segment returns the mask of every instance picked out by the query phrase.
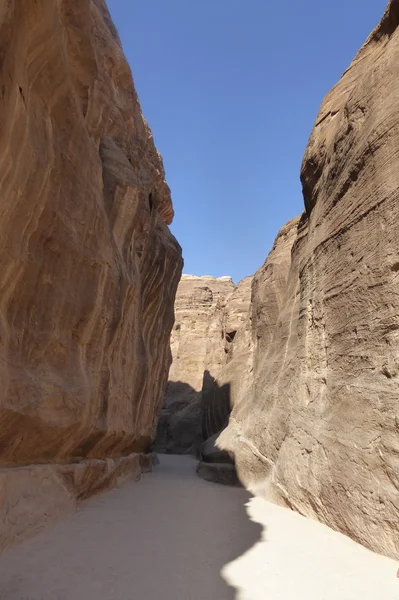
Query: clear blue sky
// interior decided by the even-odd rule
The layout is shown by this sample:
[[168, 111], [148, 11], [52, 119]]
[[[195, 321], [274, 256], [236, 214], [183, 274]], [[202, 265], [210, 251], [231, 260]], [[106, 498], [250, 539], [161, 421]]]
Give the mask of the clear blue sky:
[[300, 165], [309, 134], [323, 97], [339, 78], [382, 15], [387, 0], [302, 0], [107, 0], [132, 70], [144, 114], [152, 129], [157, 147], [163, 156], [167, 180], [171, 188], [176, 215], [172, 230], [182, 246], [185, 262], [184, 272], [194, 274], [231, 275], [235, 281], [254, 272], [265, 260], [279, 228], [289, 219], [302, 212], [303, 206], [299, 176]]

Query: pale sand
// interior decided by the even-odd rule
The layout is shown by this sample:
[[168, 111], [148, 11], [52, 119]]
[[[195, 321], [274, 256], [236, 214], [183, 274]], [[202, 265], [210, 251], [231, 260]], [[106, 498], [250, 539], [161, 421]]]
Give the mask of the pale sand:
[[131, 484], [90, 501], [74, 515], [33, 539], [18, 546], [0, 557], [0, 600], [333, 600], [399, 600], [399, 582], [396, 578], [397, 563], [366, 550], [345, 537], [317, 523], [258, 499], [250, 499], [244, 490], [224, 487], [202, 481], [195, 474], [196, 462], [189, 457], [161, 457], [161, 465], [138, 484]]

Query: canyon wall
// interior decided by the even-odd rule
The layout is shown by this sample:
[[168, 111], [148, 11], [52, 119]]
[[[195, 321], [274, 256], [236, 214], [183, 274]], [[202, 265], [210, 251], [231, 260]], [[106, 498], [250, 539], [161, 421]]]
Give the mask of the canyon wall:
[[239, 476], [245, 484], [266, 497], [326, 523], [372, 549], [393, 557], [399, 557], [399, 408], [398, 397], [399, 371], [399, 251], [397, 225], [399, 221], [399, 127], [397, 66], [399, 62], [399, 1], [391, 1], [380, 25], [372, 33], [344, 75], [323, 102], [304, 157], [301, 174], [306, 212], [302, 217], [283, 228], [270, 255], [253, 280], [250, 326], [253, 351], [253, 373], [244, 390], [232, 395], [233, 409], [228, 427], [218, 439], [219, 446], [234, 453]]
[[174, 213], [161, 159], [140, 109], [130, 70], [104, 0], [0, 1], [0, 361], [1, 380], [0, 387], [0, 548], [40, 528], [46, 522], [71, 509], [78, 500], [149, 468], [149, 461], [141, 456], [153, 439], [171, 360], [169, 338], [174, 319], [173, 302], [182, 267], [181, 249], [168, 228]]
[[225, 402], [214, 403], [215, 412], [203, 411], [203, 395], [214, 389], [214, 382], [230, 359], [230, 353], [236, 333], [240, 328], [249, 310], [251, 278], [246, 278], [236, 286], [229, 277], [216, 278], [207, 276], [199, 277], [188, 275], [183, 275], [177, 291], [175, 309], [176, 319], [171, 338], [171, 345], [173, 360], [169, 375], [169, 380], [164, 403], [159, 422], [156, 441], [153, 447], [157, 452], [198, 454], [202, 441], [223, 427], [223, 421], [226, 417]]

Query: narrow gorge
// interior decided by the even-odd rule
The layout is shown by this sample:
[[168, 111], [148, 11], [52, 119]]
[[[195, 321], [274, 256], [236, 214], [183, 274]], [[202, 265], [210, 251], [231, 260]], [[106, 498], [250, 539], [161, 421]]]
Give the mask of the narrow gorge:
[[[183, 274], [182, 249], [169, 228], [175, 215], [162, 160], [143, 116], [129, 66], [105, 0], [0, 0], [0, 422], [0, 554], [0, 579], [12, 570], [12, 553], [21, 547], [28, 564], [35, 552], [22, 544], [42, 531], [58, 524], [66, 537], [68, 515], [76, 533], [96, 530], [92, 547], [102, 546], [101, 527], [127, 563], [113, 556], [126, 577], [146, 552], [153, 557], [149, 532], [153, 514], [163, 545], [174, 534], [188, 556], [187, 537], [202, 527], [201, 543], [219, 545], [211, 536], [220, 518], [218, 498], [227, 504], [227, 528], [235, 531], [241, 554], [268, 540], [268, 526], [241, 510], [257, 500], [271, 502], [270, 517], [278, 523], [284, 507], [294, 520], [300, 515], [343, 535], [380, 556], [374, 560], [399, 559], [399, 249], [396, 226], [399, 221], [399, 113], [397, 105], [397, 66], [399, 62], [399, 0], [391, 0], [382, 19], [321, 105], [300, 169], [304, 212], [281, 227], [270, 253], [258, 271], [236, 283], [230, 278]], [[157, 453], [166, 466], [141, 492], [113, 490], [111, 517], [106, 512], [107, 494], [92, 504], [82, 504], [92, 496], [137, 481], [158, 462]], [[197, 525], [186, 504], [205, 497], [206, 501]], [[230, 560], [229, 538], [225, 530], [218, 575]], [[14, 571], [7, 582], [8, 600], [20, 598]], [[190, 477], [194, 468], [201, 479], [186, 493], [179, 477]], [[111, 587], [81, 597], [115, 597]], [[32, 595], [32, 600], [71, 597]], [[249, 522], [248, 548], [241, 544]], [[163, 489], [169, 522], [164, 524]]]
[[[397, 239], [399, 173], [397, 168], [398, 158], [399, 118], [395, 99], [397, 87], [395, 66], [399, 58], [399, 1], [392, 0], [380, 24], [371, 34], [340, 81], [325, 98], [309, 140], [301, 170], [305, 212], [282, 228], [265, 263], [256, 273], [240, 318], [242, 323], [226, 351], [224, 316], [230, 312], [228, 295], [222, 301], [228, 305], [207, 315], [196, 331], [195, 315], [202, 314], [207, 293], [199, 278], [187, 299], [188, 281], [183, 280], [178, 293], [177, 312], [182, 314], [171, 341], [176, 347], [171, 379], [178, 378], [186, 404], [167, 418], [171, 436], [181, 428], [187, 433], [185, 421], [192, 408], [197, 416], [201, 369], [212, 374], [216, 390], [228, 385], [232, 411], [228, 425], [216, 439], [217, 447], [234, 457], [240, 480], [254, 493], [324, 523], [373, 550], [392, 557], [399, 558], [399, 423], [398, 400], [399, 349], [399, 296], [398, 291], [399, 249]], [[195, 355], [197, 373], [193, 403], [182, 385], [191, 381], [191, 352]], [[215, 411], [222, 400], [216, 392]], [[167, 395], [166, 414], [171, 401]]]

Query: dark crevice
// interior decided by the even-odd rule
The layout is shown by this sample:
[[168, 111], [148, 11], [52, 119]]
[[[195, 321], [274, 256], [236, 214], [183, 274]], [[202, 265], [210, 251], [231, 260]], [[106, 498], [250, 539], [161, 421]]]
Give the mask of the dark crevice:
[[313, 160], [308, 160], [304, 166], [301, 175], [302, 190], [306, 213], [309, 217], [313, 208], [316, 203], [317, 193], [315, 193], [315, 189], [318, 182], [321, 177], [323, 170], [323, 166], [318, 164]]
[[25, 105], [25, 98], [22, 87], [20, 85], [19, 87], [19, 91], [21, 96], [24, 103]]
[[226, 332], [226, 341], [230, 343], [233, 342], [234, 339], [236, 335], [237, 331]]
[[336, 110], [335, 110], [327, 112], [319, 121], [317, 121], [315, 126], [317, 127], [329, 117], [334, 117], [340, 111]]

